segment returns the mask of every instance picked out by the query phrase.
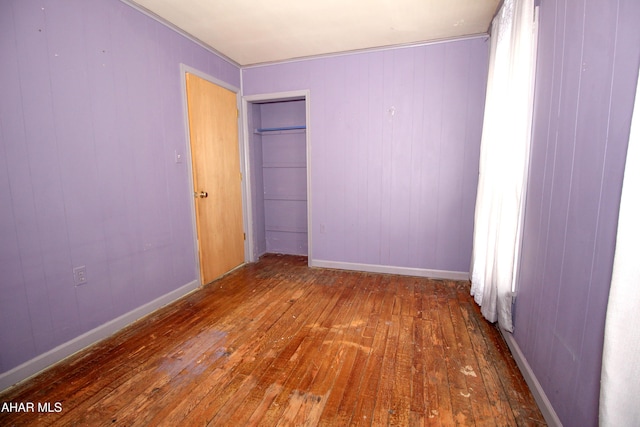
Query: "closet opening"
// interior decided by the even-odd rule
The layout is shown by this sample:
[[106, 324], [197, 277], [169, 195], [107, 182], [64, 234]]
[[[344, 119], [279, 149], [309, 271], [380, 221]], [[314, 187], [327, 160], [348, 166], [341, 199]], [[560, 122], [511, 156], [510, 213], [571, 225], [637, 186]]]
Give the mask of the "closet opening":
[[261, 256], [267, 253], [299, 255], [310, 256], [310, 226], [309, 161], [308, 92], [297, 93], [245, 96], [243, 102], [245, 123], [244, 130], [245, 137], [246, 169], [249, 173], [245, 183], [247, 187], [249, 229], [248, 244], [250, 261], [255, 261]]

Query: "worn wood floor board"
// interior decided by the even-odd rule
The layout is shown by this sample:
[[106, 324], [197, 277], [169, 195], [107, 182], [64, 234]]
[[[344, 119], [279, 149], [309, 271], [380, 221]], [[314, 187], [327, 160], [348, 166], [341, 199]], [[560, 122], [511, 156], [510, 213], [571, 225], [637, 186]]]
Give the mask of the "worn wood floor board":
[[[304, 396], [300, 397], [300, 390], [308, 387], [308, 382], [313, 379], [314, 373], [317, 373], [317, 364], [318, 355], [316, 349], [320, 348], [329, 330], [322, 324], [331, 323], [332, 318], [336, 315], [336, 306], [341, 306], [341, 302], [348, 299], [346, 289], [342, 286], [340, 291], [335, 293], [318, 318], [313, 324], [308, 325], [307, 333], [298, 350], [290, 360], [291, 371], [287, 374], [280, 391], [272, 401], [261, 419], [255, 421], [262, 425], [275, 425], [281, 420], [295, 417]], [[282, 415], [286, 411], [288, 415]]]
[[446, 348], [443, 333], [442, 323], [448, 320], [448, 311], [441, 315], [440, 310], [446, 299], [435, 295], [442, 286], [434, 286], [433, 290], [434, 296], [424, 295], [427, 300], [428, 310], [427, 320], [429, 321], [430, 333], [425, 353], [431, 356], [425, 358], [425, 376], [428, 380], [427, 385], [426, 416], [424, 424], [449, 426], [455, 424], [451, 399], [451, 393], [447, 369], [446, 358], [449, 353], [454, 353], [451, 349]]
[[490, 408], [492, 415], [494, 424], [503, 425], [514, 425], [516, 423], [505, 393], [500, 383], [498, 371], [488, 358], [488, 347], [474, 320], [473, 315], [469, 313], [469, 306], [462, 303], [461, 308], [466, 325], [470, 332], [469, 335], [470, 341], [479, 369], [478, 375], [481, 376], [484, 389], [486, 391], [489, 402], [488, 410]]
[[340, 373], [336, 377], [333, 384], [330, 388], [330, 393], [325, 407], [320, 418], [320, 424], [329, 425], [336, 425], [337, 420], [333, 420], [341, 413], [344, 418], [350, 417], [360, 385], [362, 376], [362, 371], [370, 355], [373, 336], [378, 319], [378, 314], [382, 307], [384, 291], [379, 280], [374, 279], [366, 282], [359, 282], [358, 288], [361, 293], [360, 299], [363, 304], [354, 307], [355, 311], [351, 322], [345, 330], [343, 335], [338, 343], [342, 346], [342, 364]]
[[[389, 410], [389, 425], [409, 425], [411, 406], [413, 359], [413, 350], [415, 343], [413, 340], [413, 325], [414, 317], [409, 315], [401, 315], [399, 318], [399, 327], [398, 346], [396, 350], [395, 361], [395, 370], [393, 382], [392, 399]], [[412, 301], [411, 297], [407, 296], [407, 301]]]
[[359, 310], [365, 302], [367, 293], [367, 285], [358, 281], [357, 274], [348, 274], [348, 280], [343, 285], [354, 290], [354, 297], [347, 303], [342, 305], [333, 325], [329, 326], [329, 331], [317, 352], [321, 355], [328, 355], [319, 359], [318, 368], [306, 388], [307, 392], [305, 399], [294, 419], [295, 425], [316, 425], [326, 404], [334, 382], [344, 362], [345, 341], [350, 329], [354, 327], [353, 324], [359, 322]]
[[465, 380], [467, 387], [467, 393], [462, 397], [467, 397], [471, 405], [474, 420], [476, 425], [481, 426], [488, 426], [495, 425], [495, 420], [492, 409], [492, 406], [488, 398], [486, 387], [483, 381], [475, 353], [470, 351], [464, 351], [473, 347], [469, 335], [466, 323], [458, 301], [451, 299], [448, 303], [451, 315], [453, 331], [461, 349], [459, 361], [460, 366], [459, 373], [465, 376]]
[[539, 411], [538, 407], [525, 404], [531, 394], [526, 383], [521, 380], [522, 376], [503, 338], [497, 331], [495, 326], [488, 323], [482, 318], [479, 307], [474, 303], [472, 299], [468, 299], [460, 305], [469, 316], [469, 321], [474, 323], [480, 333], [477, 339], [482, 339], [485, 344], [484, 354], [491, 365], [495, 369], [496, 387], [503, 392], [496, 396], [498, 407], [508, 406], [511, 410], [505, 412], [511, 412], [518, 425], [529, 425], [534, 426], [545, 425], [544, 420], [540, 420], [538, 415]]
[[327, 397], [324, 407], [318, 420], [318, 425], [322, 425], [331, 426], [336, 425], [334, 421], [347, 390], [351, 388], [357, 390], [359, 386], [359, 375], [352, 374], [359, 371], [358, 366], [355, 365], [356, 360], [366, 361], [370, 352], [370, 348], [365, 343], [372, 339], [364, 337], [364, 332], [370, 320], [370, 316], [366, 316], [366, 313], [372, 313], [376, 299], [376, 295], [373, 290], [367, 288], [361, 297], [366, 302], [360, 307], [355, 307], [355, 316], [344, 333], [342, 339], [342, 364], [339, 372], [335, 375], [333, 384], [330, 388], [330, 392]]
[[[392, 409], [393, 401], [393, 393], [396, 364], [396, 354], [398, 346], [399, 332], [400, 324], [398, 314], [393, 314], [390, 320], [385, 321], [389, 324], [382, 361], [379, 371], [380, 379], [376, 396], [375, 401], [374, 411], [372, 415], [374, 425], [387, 425], [389, 422], [389, 414]], [[394, 307], [398, 306], [396, 297]]]
[[381, 285], [384, 290], [384, 297], [378, 314], [377, 327], [374, 335], [370, 354], [363, 375], [361, 390], [358, 401], [356, 403], [353, 414], [351, 418], [351, 423], [357, 425], [371, 425], [374, 421], [374, 411], [378, 403], [377, 398], [380, 387], [381, 380], [381, 372], [387, 347], [386, 343], [389, 336], [389, 331], [392, 324], [392, 315], [396, 301], [391, 276], [383, 276], [381, 279]]
[[0, 402], [49, 402], [62, 404], [62, 412], [0, 412], [0, 426], [58, 425], [173, 426], [209, 425], [268, 426], [321, 425], [325, 426], [370, 425], [446, 426], [459, 425], [544, 426], [544, 421], [497, 328], [485, 321], [469, 295], [469, 283], [390, 275], [309, 268], [306, 257], [266, 255], [258, 263], [247, 265], [144, 318], [111, 337], [71, 357], [39, 375], [0, 394]]
[[461, 352], [465, 351], [455, 334], [452, 317], [458, 313], [451, 313], [448, 305], [447, 300], [441, 302], [439, 313], [439, 318], [442, 329], [443, 337], [443, 341], [446, 369], [449, 386], [449, 391], [454, 419], [457, 424], [468, 425], [475, 425], [475, 421], [469, 397], [470, 395], [465, 375], [461, 373], [463, 368]]
[[413, 321], [412, 335], [413, 347], [411, 374], [411, 411], [415, 413], [425, 415], [425, 402], [427, 398], [425, 385], [426, 381], [424, 369], [425, 334], [429, 328], [421, 317], [416, 317]]
[[[371, 278], [372, 289], [369, 297], [369, 301], [371, 308], [367, 317], [367, 323], [363, 326], [358, 344], [358, 350], [355, 355], [349, 375], [344, 382], [342, 393], [336, 413], [331, 415], [323, 413], [321, 423], [329, 426], [342, 425], [348, 425], [360, 395], [364, 376], [365, 367], [367, 366], [372, 350], [373, 341], [380, 316], [380, 312], [384, 299], [385, 292], [381, 287], [380, 276], [376, 275]], [[332, 396], [337, 393], [332, 392]], [[364, 315], [368, 314], [365, 310]]]
[[251, 373], [257, 378], [257, 384], [243, 400], [243, 411], [236, 411], [227, 421], [228, 425], [245, 425], [252, 414], [261, 403], [268, 389], [274, 384], [282, 384], [291, 368], [287, 369], [287, 365], [291, 365], [291, 359], [298, 351], [306, 335], [303, 331], [306, 325], [315, 323], [327, 305], [328, 299], [318, 297], [315, 292], [319, 293], [322, 289], [305, 282], [305, 286], [309, 286], [310, 292], [304, 296], [312, 302], [308, 305], [295, 304], [289, 313], [292, 319], [280, 323], [287, 326], [286, 328], [274, 329], [275, 333], [272, 339], [276, 339], [276, 345], [272, 346], [268, 356], [260, 358], [261, 362], [253, 367]]
[[391, 393], [391, 398], [388, 404], [388, 424], [393, 425], [408, 425], [410, 417], [412, 368], [413, 344], [413, 319], [417, 312], [415, 307], [414, 288], [414, 277], [403, 277], [399, 282], [396, 292], [397, 300], [401, 301], [399, 315], [393, 321], [398, 321], [398, 337], [393, 358], [394, 363]]

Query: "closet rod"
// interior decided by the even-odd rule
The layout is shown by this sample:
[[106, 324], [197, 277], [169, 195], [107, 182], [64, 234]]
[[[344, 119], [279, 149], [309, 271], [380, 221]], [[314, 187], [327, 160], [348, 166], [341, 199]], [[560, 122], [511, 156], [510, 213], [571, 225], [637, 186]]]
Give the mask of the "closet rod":
[[278, 131], [297, 130], [301, 130], [306, 129], [306, 126], [302, 125], [303, 126], [290, 126], [284, 127], [264, 128], [259, 128], [255, 130], [258, 132], [267, 132]]

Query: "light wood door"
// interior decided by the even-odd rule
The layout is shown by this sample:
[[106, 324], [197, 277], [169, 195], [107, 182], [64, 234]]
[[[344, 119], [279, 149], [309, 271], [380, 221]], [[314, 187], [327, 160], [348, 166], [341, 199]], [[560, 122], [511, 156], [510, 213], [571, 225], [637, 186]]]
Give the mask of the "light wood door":
[[201, 277], [203, 284], [209, 283], [244, 262], [244, 242], [241, 189], [241, 179], [237, 121], [236, 94], [188, 72], [186, 82], [196, 217]]

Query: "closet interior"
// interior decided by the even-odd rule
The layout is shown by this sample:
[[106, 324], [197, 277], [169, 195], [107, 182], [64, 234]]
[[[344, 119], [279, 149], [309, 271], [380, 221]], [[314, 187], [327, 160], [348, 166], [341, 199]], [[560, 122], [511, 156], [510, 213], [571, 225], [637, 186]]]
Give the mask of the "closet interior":
[[304, 99], [282, 101], [254, 102], [248, 105], [249, 137], [249, 146], [251, 163], [254, 257], [258, 257], [265, 253], [308, 255], [307, 210], [307, 179], [306, 108]]

